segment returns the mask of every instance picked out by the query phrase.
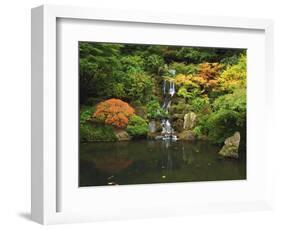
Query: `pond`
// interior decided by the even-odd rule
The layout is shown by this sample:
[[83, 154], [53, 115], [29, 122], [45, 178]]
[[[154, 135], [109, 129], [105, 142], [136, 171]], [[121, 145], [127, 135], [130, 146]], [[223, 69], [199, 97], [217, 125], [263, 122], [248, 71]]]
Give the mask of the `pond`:
[[142, 140], [138, 141], [118, 142], [103, 142], [81, 143], [80, 148], [79, 183], [80, 186], [126, 185], [131, 184], [145, 184], [158, 183], [179, 182], [202, 181], [231, 180], [239, 180], [246, 179], [246, 155], [245, 150], [239, 149], [239, 159], [223, 159], [218, 154], [220, 147], [211, 144], [207, 142], [200, 142], [172, 141], [168, 140], [164, 141], [153, 141]]

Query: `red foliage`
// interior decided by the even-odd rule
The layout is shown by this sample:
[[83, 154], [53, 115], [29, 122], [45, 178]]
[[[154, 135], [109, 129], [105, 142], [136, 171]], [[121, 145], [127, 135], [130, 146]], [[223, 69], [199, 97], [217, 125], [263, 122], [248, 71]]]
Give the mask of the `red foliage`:
[[130, 116], [134, 115], [135, 112], [133, 108], [127, 103], [119, 99], [112, 98], [103, 102], [101, 102], [97, 105], [96, 110], [93, 115], [93, 117], [98, 119], [106, 123], [107, 124], [112, 125], [118, 128], [124, 128], [127, 126]]

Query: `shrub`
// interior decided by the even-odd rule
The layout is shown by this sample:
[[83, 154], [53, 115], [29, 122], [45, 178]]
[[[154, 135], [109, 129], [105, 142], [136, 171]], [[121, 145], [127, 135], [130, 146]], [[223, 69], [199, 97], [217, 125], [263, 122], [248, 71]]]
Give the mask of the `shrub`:
[[140, 116], [134, 115], [132, 117], [131, 115], [127, 128], [127, 132], [134, 138], [138, 138], [146, 136], [148, 131], [148, 125], [146, 121], [142, 118]]
[[190, 91], [188, 91], [185, 87], [181, 86], [183, 87], [180, 87], [177, 93], [177, 95], [182, 97], [188, 100], [192, 100], [196, 98], [200, 95], [200, 91], [196, 88]]
[[80, 124], [84, 124], [89, 121], [91, 120], [93, 111], [94, 109], [94, 107], [89, 107], [83, 106], [85, 107], [81, 107], [80, 110]]
[[208, 136], [211, 141], [218, 143], [222, 143], [227, 137], [232, 135], [236, 131], [241, 131], [243, 132], [246, 127], [246, 89], [241, 89], [234, 92], [235, 93], [225, 95], [217, 98], [213, 103], [213, 109], [214, 111], [207, 116], [204, 117], [204, 121], [201, 117], [201, 122], [199, 121], [201, 128]]
[[124, 128], [127, 126], [129, 119], [134, 113], [135, 112], [133, 108], [127, 103], [123, 101], [118, 99], [113, 98], [102, 102], [101, 102], [97, 105], [95, 113], [94, 112], [93, 117], [105, 123], [106, 124], [114, 126], [118, 128]]
[[139, 56], [126, 56], [121, 58], [121, 62], [123, 67], [123, 71], [124, 71], [129, 74], [134, 74], [142, 72], [144, 72], [144, 64], [143, 59]]
[[196, 113], [208, 113], [210, 109], [210, 107], [209, 98], [205, 96], [206, 97], [198, 97], [194, 98], [189, 102], [190, 106], [190, 110]]
[[246, 57], [245, 55], [241, 55], [238, 60], [238, 62], [236, 65], [228, 66], [224, 72], [222, 73], [220, 81], [223, 90], [232, 91], [233, 91], [238, 88], [245, 88], [246, 86], [246, 76], [247, 72], [246, 61]]
[[177, 74], [185, 74], [183, 75], [196, 74], [198, 71], [198, 65], [193, 64], [189, 64], [187, 65], [183, 63], [175, 62], [173, 63], [169, 66], [170, 69], [174, 69], [175, 70]]
[[153, 79], [149, 76], [143, 73], [139, 73], [137, 74], [129, 75], [127, 81], [126, 89], [127, 97], [130, 101], [139, 101], [143, 103], [144, 103], [150, 100], [152, 96], [153, 85], [154, 83]]
[[150, 119], [159, 119], [167, 117], [168, 115], [163, 109], [160, 105], [158, 101], [157, 100], [153, 100], [147, 103], [147, 118]]
[[190, 89], [199, 88], [199, 86], [195, 81], [195, 75], [190, 75], [178, 74], [175, 78], [174, 80], [175, 84], [183, 87], [187, 89]]
[[243, 126], [244, 122], [242, 121], [244, 120], [237, 111], [221, 109], [220, 110], [211, 114], [207, 121], [206, 126], [208, 130], [208, 136], [211, 141], [218, 143], [223, 143], [226, 138], [232, 135], [235, 131], [239, 131]]
[[219, 97], [213, 102], [213, 106], [216, 111], [221, 110], [219, 109], [232, 110], [238, 112], [243, 116], [246, 116], [246, 89], [238, 89], [233, 92], [234, 93], [224, 95], [224, 96]]
[[117, 139], [114, 133], [114, 131], [112, 127], [111, 126], [97, 125], [94, 126], [94, 125], [87, 123], [85, 124], [81, 124], [80, 127], [80, 141], [84, 142], [95, 141], [116, 141]]
[[185, 114], [189, 112], [189, 107], [190, 107], [186, 102], [184, 99], [177, 98], [176, 100], [172, 102], [170, 109], [169, 107], [169, 112], [172, 114]]
[[219, 86], [219, 78], [221, 73], [222, 65], [218, 63], [202, 63], [200, 64], [199, 65], [199, 70], [198, 74], [195, 79], [195, 82], [201, 86], [201, 89], [207, 92], [209, 92], [213, 90], [215, 88]]
[[154, 54], [153, 54], [149, 56], [145, 59], [145, 66], [147, 71], [154, 74], [159, 74], [160, 69], [164, 66], [164, 60], [161, 56]]
[[111, 89], [111, 94], [115, 97], [119, 98], [123, 98], [126, 97], [125, 88], [124, 84], [122, 83], [115, 83], [110, 87]]

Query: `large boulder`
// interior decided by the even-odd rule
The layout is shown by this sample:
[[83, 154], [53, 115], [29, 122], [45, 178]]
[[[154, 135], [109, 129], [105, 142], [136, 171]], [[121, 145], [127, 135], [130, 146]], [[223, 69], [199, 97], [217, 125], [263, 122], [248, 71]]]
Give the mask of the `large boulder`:
[[194, 112], [190, 112], [184, 115], [184, 120], [183, 129], [186, 130], [192, 130], [196, 125], [196, 114]]
[[116, 130], [115, 129], [115, 134], [119, 142], [120, 141], [127, 141], [131, 140], [131, 138], [129, 134], [124, 130], [118, 130], [120, 129]]
[[194, 133], [190, 130], [186, 130], [178, 134], [179, 141], [180, 140], [195, 141], [196, 138], [195, 137]]
[[219, 154], [225, 157], [232, 158], [238, 159], [237, 158], [239, 157], [238, 152], [240, 141], [240, 132], [235, 132], [233, 136], [226, 138], [224, 145], [220, 151]]

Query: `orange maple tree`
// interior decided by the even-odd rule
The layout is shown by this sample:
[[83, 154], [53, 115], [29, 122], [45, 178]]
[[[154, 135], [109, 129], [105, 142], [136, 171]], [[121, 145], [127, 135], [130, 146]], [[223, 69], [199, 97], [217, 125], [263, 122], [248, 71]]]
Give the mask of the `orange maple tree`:
[[221, 73], [222, 65], [218, 63], [203, 63], [199, 64], [199, 72], [195, 80], [199, 85], [203, 86], [204, 90], [206, 90], [208, 91], [218, 86], [219, 82], [219, 80], [218, 82]]
[[133, 108], [127, 103], [119, 99], [112, 98], [105, 101], [101, 102], [97, 105], [96, 110], [93, 115], [93, 117], [107, 124], [114, 126], [118, 128], [124, 128], [127, 126], [129, 119], [135, 112]]

